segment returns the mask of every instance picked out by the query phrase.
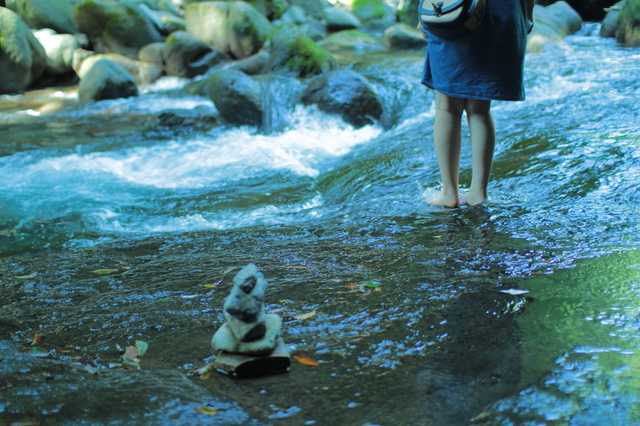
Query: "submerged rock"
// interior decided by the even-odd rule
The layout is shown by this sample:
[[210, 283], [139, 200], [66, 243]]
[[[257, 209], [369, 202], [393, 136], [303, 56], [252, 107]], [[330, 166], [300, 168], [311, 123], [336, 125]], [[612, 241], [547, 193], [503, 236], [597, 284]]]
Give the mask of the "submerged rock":
[[0, 383], [9, 385], [0, 387], [0, 398], [2, 405], [0, 424], [91, 424], [172, 425], [203, 424], [203, 414], [196, 408], [204, 406], [216, 408], [215, 425], [255, 425], [264, 424], [252, 418], [235, 402], [223, 396], [213, 393], [194, 383], [181, 372], [175, 369], [159, 369], [135, 371], [95, 368], [30, 355], [28, 350], [8, 341], [0, 341]]

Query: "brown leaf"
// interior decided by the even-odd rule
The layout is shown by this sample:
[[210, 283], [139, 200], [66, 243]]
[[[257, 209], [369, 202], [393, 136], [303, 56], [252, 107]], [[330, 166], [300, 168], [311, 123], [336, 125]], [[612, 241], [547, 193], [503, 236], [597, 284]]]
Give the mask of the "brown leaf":
[[121, 357], [125, 360], [133, 361], [139, 356], [140, 352], [138, 347], [133, 346], [129, 346], [125, 351], [125, 353]]
[[35, 334], [30, 345], [32, 347], [37, 345], [40, 343], [42, 336], [38, 334]]
[[295, 360], [304, 365], [311, 366], [319, 366], [319, 363], [308, 356], [306, 355], [300, 355], [292, 357], [295, 359]]
[[119, 271], [116, 269], [99, 269], [91, 271], [92, 273], [100, 275], [106, 275], [114, 273]]
[[300, 320], [304, 319], [308, 319], [314, 316], [315, 316], [316, 312], [317, 311], [314, 310], [304, 313], [293, 315], [291, 316], [295, 319], [300, 319]]
[[210, 415], [214, 415], [217, 414], [217, 409], [207, 406], [201, 406], [199, 407], [195, 407], [195, 409], [204, 414]]

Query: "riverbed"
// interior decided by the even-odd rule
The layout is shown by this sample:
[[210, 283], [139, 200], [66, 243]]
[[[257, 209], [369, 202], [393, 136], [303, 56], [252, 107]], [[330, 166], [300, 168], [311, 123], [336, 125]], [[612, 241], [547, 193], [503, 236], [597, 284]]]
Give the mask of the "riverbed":
[[[432, 139], [435, 94], [420, 85], [423, 51], [352, 51], [338, 57], [343, 65], [364, 74], [382, 99], [385, 113], [378, 124], [357, 129], [308, 105], [281, 110], [275, 101], [270, 130], [218, 125], [212, 101], [179, 90], [188, 81], [167, 77], [149, 86], [137, 97], [78, 105], [73, 87], [0, 97], [0, 101], [0, 423], [91, 424], [455, 425], [460, 424], [632, 424], [640, 422], [640, 301], [640, 110], [639, 49], [619, 47], [614, 40], [599, 38], [597, 24], [587, 24], [563, 44], [526, 54], [526, 102], [494, 102], [497, 141], [489, 201], [481, 206], [448, 209], [429, 206], [425, 199], [440, 186]], [[222, 305], [236, 271], [253, 261], [268, 279], [266, 310], [284, 317], [283, 338], [292, 356], [305, 355], [319, 363], [313, 367], [293, 360], [288, 373], [247, 379], [194, 374], [214, 355], [209, 339], [223, 322]], [[122, 368], [122, 350], [138, 341], [149, 344], [137, 370]], [[465, 139], [461, 167], [462, 192], [470, 182], [470, 154]], [[296, 82], [274, 81], [274, 95], [300, 89]], [[52, 102], [70, 105], [55, 114], [41, 114], [41, 106]]]

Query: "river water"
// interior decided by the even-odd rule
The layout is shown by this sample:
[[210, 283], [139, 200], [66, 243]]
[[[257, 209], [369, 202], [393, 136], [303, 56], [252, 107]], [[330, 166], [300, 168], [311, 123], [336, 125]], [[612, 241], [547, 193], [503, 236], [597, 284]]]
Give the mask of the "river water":
[[[66, 89], [0, 97], [0, 340], [0, 422], [29, 421], [41, 424], [416, 424], [530, 424], [636, 424], [640, 422], [640, 172], [640, 51], [597, 36], [598, 26], [589, 24], [562, 44], [526, 56], [526, 102], [493, 104], [498, 140], [488, 204], [449, 210], [428, 205], [425, 198], [440, 185], [432, 143], [433, 93], [419, 85], [423, 52], [353, 51], [338, 55], [342, 64], [365, 75], [381, 97], [385, 112], [380, 124], [356, 129], [311, 107], [291, 106], [291, 94], [302, 89], [299, 82], [275, 78], [270, 84], [273, 111], [264, 129], [217, 126], [211, 101], [180, 92], [185, 80], [165, 78], [146, 88], [139, 98], [76, 105], [74, 90]], [[239, 380], [216, 374], [204, 380], [191, 374], [211, 356], [210, 338], [223, 321], [221, 306], [235, 272], [250, 261], [256, 263], [271, 283], [266, 296], [267, 310], [284, 316], [283, 337], [292, 355], [306, 355], [320, 363], [314, 367], [294, 362], [287, 374]], [[138, 371], [122, 370], [119, 350], [139, 340], [149, 343]], [[49, 101], [72, 104], [56, 114], [41, 115], [37, 108]], [[470, 184], [468, 141], [463, 148], [461, 185]], [[219, 410], [214, 416], [195, 409], [205, 404]], [[36, 333], [43, 338], [28, 348]]]

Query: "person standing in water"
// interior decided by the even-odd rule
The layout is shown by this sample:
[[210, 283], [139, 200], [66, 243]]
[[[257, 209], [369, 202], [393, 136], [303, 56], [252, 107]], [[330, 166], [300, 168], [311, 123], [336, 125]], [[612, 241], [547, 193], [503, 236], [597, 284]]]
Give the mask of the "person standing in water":
[[[527, 35], [531, 31], [534, 0], [486, 0], [486, 13], [480, 25], [472, 32], [450, 39], [440, 38], [423, 29], [428, 42], [422, 84], [436, 91], [436, 110], [434, 126], [435, 149], [442, 182], [442, 190], [428, 201], [430, 205], [456, 207], [462, 204], [475, 205], [483, 203], [487, 200], [487, 189], [492, 165], [495, 142], [495, 129], [490, 109], [492, 100], [517, 101], [524, 100], [523, 70]], [[461, 146], [461, 120], [463, 112], [466, 114], [470, 136], [472, 163], [472, 181], [465, 200], [461, 200], [458, 188], [458, 177]]]

